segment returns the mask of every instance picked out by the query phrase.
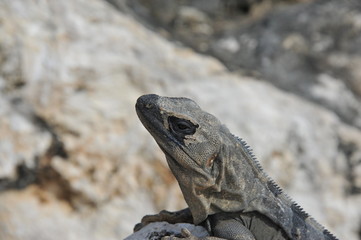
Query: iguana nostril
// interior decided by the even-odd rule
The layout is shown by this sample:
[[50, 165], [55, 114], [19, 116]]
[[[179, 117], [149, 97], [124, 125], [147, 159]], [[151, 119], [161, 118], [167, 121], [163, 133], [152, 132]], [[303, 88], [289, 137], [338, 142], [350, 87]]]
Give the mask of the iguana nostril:
[[136, 105], [136, 107], [141, 108], [145, 108], [149, 109], [153, 108], [155, 103], [159, 98], [159, 96], [154, 94], [147, 94], [149, 95], [144, 95], [138, 98]]

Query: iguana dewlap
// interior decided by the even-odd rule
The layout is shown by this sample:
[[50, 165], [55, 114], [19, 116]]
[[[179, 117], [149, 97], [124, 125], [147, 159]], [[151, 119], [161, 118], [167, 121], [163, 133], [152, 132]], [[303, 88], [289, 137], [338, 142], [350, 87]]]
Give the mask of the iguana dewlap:
[[[152, 94], [140, 96], [136, 104], [136, 111], [141, 121], [165, 154], [169, 166], [178, 182], [189, 208], [174, 213], [165, 211], [156, 215], [144, 217], [136, 229], [152, 221], [167, 221], [173, 223], [185, 221], [203, 225], [208, 229], [211, 235], [218, 238], [207, 237], [207, 239], [302, 239], [337, 239], [330, 232], [326, 230], [284, 194], [280, 188], [266, 175], [244, 141], [236, 137], [214, 116], [204, 111], [192, 100], [185, 98], [178, 98], [162, 97]], [[185, 234], [187, 239], [196, 239], [195, 237]]]

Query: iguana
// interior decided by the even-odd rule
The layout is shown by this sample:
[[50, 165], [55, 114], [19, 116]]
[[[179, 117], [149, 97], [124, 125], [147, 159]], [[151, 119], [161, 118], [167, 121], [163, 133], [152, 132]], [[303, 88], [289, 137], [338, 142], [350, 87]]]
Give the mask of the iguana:
[[[202, 239], [232, 239], [236, 240], [261, 239], [317, 239], [321, 240], [330, 239], [334, 240], [338, 239], [313, 219], [298, 205], [291, 200], [264, 172], [247, 144], [241, 139], [235, 136], [214, 116], [204, 111], [191, 99], [181, 98], [162, 97], [154, 94], [139, 96], [136, 105], [136, 111], [140, 120], [153, 137], [165, 155], [169, 166], [177, 180], [189, 208], [176, 212], [163, 211], [158, 214], [145, 216], [140, 224], [135, 226], [135, 232], [150, 222], [159, 221], [167, 221], [171, 223], [186, 222], [205, 226], [211, 236]], [[186, 230], [182, 232], [185, 239], [198, 239]], [[174, 237], [170, 239], [179, 239]]]

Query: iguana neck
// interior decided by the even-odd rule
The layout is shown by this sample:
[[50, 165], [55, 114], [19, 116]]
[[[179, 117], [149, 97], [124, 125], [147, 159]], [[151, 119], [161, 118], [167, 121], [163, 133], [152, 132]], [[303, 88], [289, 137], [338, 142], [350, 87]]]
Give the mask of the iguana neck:
[[211, 191], [204, 191], [204, 195], [211, 199], [210, 213], [214, 213], [222, 211], [227, 212], [243, 211], [244, 212], [258, 211], [269, 218], [276, 223], [281, 224], [280, 219], [283, 220], [291, 216], [289, 206], [291, 202], [282, 196], [280, 188], [265, 174], [258, 161], [256, 160], [247, 144], [243, 141], [232, 135], [230, 141], [225, 140], [220, 153], [222, 164], [222, 170], [217, 183], [220, 186], [214, 187], [221, 190], [219, 192]]
[[220, 192], [209, 192], [207, 197], [211, 199], [210, 214], [221, 212], [233, 212], [237, 211], [244, 212], [251, 212], [255, 211], [260, 213], [282, 228], [291, 239], [337, 239], [325, 229], [305, 212], [294, 202], [286, 195], [282, 191], [280, 187], [266, 175], [247, 144], [240, 139], [232, 135], [233, 139], [233, 144], [229, 144], [224, 146], [221, 151], [224, 170], [220, 182]]

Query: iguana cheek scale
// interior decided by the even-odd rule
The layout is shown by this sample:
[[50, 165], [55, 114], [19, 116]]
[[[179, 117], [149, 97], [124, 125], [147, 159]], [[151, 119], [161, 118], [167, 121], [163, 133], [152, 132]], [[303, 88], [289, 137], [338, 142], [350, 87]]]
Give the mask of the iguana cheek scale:
[[[244, 141], [236, 137], [214, 116], [204, 111], [192, 100], [185, 98], [178, 98], [162, 97], [152, 94], [140, 96], [136, 104], [136, 111], [141, 121], [165, 154], [169, 167], [177, 180], [190, 211], [184, 210], [192, 215], [194, 224], [204, 224], [213, 236], [232, 239], [337, 239], [313, 219], [288, 197], [281, 190], [264, 172], [248, 146]], [[142, 221], [143, 225], [149, 223], [149, 218], [155, 221], [163, 219], [164, 214], [159, 216], [145, 217]]]

